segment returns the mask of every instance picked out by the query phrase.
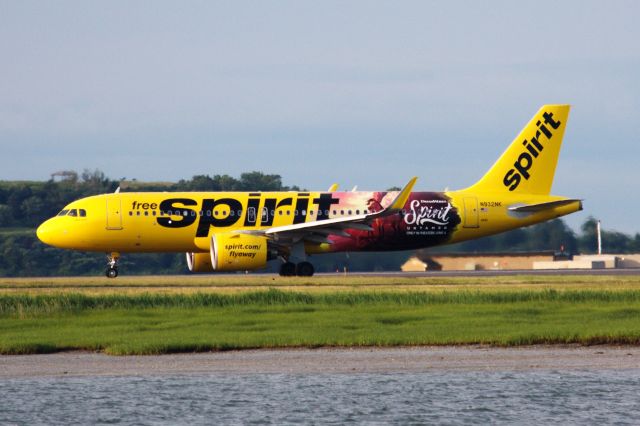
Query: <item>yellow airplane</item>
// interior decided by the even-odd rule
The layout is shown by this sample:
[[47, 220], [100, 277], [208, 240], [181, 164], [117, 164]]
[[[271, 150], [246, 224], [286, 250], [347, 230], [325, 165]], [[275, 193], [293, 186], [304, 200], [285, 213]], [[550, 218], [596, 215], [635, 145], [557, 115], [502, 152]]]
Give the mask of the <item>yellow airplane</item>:
[[314, 254], [344, 251], [382, 251], [415, 249], [464, 241], [542, 222], [582, 210], [582, 200], [549, 195], [569, 113], [570, 105], [545, 105], [535, 115], [491, 168], [477, 183], [463, 190], [439, 192], [411, 192], [417, 178], [412, 178], [401, 191], [357, 192], [338, 192], [335, 184], [326, 192], [185, 192], [112, 193], [88, 197], [70, 203], [56, 216], [43, 223], [37, 230], [38, 239], [47, 244], [66, 249], [106, 252], [109, 258], [106, 277], [117, 277], [120, 253], [149, 252], [185, 252], [189, 270], [193, 272], [240, 271], [264, 268], [269, 260], [281, 259], [280, 276], [312, 276], [315, 268], [306, 258]]

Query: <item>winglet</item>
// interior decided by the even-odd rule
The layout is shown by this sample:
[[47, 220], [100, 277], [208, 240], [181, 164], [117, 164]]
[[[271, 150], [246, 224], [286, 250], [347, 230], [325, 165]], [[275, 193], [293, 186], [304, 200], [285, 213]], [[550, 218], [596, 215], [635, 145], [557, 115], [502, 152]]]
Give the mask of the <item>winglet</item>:
[[335, 183], [333, 184], [328, 188], [327, 192], [333, 192], [337, 191], [339, 186], [337, 185], [339, 184]]
[[392, 202], [388, 208], [392, 211], [397, 211], [402, 209], [406, 203], [411, 193], [412, 189], [414, 185], [418, 178], [414, 176], [405, 186]]

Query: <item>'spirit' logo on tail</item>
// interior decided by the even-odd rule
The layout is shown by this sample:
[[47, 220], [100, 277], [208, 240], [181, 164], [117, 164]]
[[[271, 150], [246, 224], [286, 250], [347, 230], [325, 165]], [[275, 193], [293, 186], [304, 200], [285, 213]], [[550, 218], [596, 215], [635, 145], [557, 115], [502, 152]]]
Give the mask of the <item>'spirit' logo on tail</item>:
[[544, 125], [539, 119], [536, 123], [537, 129], [535, 136], [530, 138], [530, 140], [525, 139], [522, 143], [526, 149], [521, 153], [513, 164], [514, 168], [510, 169], [505, 175], [503, 181], [504, 186], [508, 187], [510, 192], [514, 190], [519, 186], [522, 179], [528, 180], [530, 176], [529, 171], [537, 157], [542, 153], [544, 146], [540, 137], [545, 136], [548, 143], [553, 136], [552, 130], [556, 130], [562, 123], [553, 119], [553, 113], [545, 112], [542, 115], [544, 121]]

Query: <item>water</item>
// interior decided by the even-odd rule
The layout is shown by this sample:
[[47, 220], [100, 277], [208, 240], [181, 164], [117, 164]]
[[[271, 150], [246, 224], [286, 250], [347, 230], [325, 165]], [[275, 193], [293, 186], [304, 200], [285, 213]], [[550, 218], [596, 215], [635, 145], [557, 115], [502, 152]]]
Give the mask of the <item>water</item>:
[[50, 425], [65, 424], [336, 424], [352, 423], [365, 424], [535, 424], [548, 423], [579, 424], [640, 424], [640, 370], [486, 372], [448, 372], [373, 374], [249, 374], [176, 375], [137, 377], [69, 377], [13, 379], [0, 381], [0, 424]]

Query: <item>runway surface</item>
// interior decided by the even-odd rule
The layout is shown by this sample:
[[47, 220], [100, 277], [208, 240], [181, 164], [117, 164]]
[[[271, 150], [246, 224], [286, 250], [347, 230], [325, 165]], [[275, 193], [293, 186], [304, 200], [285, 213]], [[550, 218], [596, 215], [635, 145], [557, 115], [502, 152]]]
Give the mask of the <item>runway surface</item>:
[[[618, 268], [616, 269], [569, 269], [547, 270], [491, 270], [449, 271], [401, 272], [403, 271], [375, 272], [353, 272], [346, 274], [347, 276], [380, 277], [451, 277], [482, 277], [532, 275], [535, 276], [567, 276], [571, 275], [588, 276], [640, 276], [640, 268]], [[314, 276], [332, 276], [345, 275], [339, 273], [319, 273]]]

